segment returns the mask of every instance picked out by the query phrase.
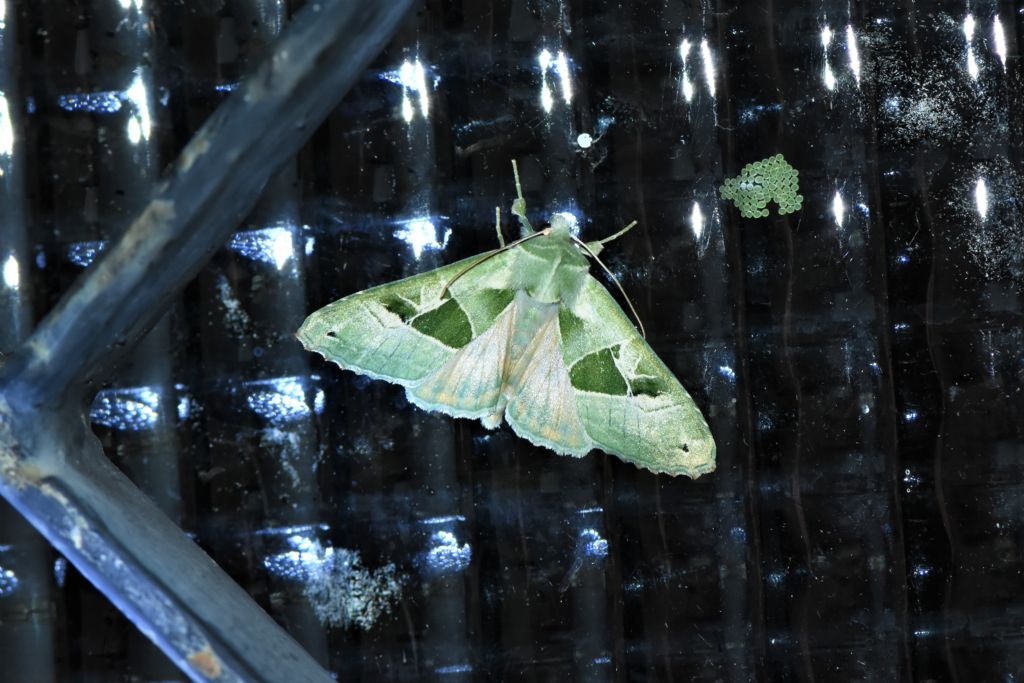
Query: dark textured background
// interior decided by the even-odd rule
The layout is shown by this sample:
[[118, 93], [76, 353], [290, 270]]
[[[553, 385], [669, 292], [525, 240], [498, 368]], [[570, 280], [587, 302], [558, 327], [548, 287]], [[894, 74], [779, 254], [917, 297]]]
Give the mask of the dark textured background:
[[[111, 457], [339, 679], [485, 679], [1011, 681], [1024, 679], [1024, 319], [1021, 10], [1011, 3], [876, 3], [516, 2], [426, 2], [302, 153], [267, 187], [265, 200], [98, 397], [92, 417]], [[348, 293], [494, 247], [493, 206], [501, 206], [508, 236], [512, 157], [519, 160], [531, 214], [573, 211], [586, 238], [604, 237], [635, 217], [641, 225], [602, 254], [638, 307], [652, 345], [704, 409], [719, 446], [718, 471], [695, 481], [653, 476], [598, 452], [579, 460], [557, 457], [511, 435], [416, 410], [396, 387], [356, 377], [303, 352], [291, 335], [308, 312]], [[38, 319], [142, 203], [152, 181], [270, 43], [288, 13], [278, 2], [104, 2], [6, 2], [3, 89], [23, 158], [4, 157], [0, 260], [17, 255], [21, 282], [0, 281], [1, 351]], [[7, 680], [163, 680], [179, 675], [141, 635], [5, 508], [0, 533], [0, 650]], [[717, 197], [717, 186], [745, 164], [779, 152], [799, 170], [804, 209], [791, 216], [747, 221]], [[567, 55], [573, 96], [566, 102], [559, 72], [538, 66], [543, 49]], [[424, 66], [429, 108], [397, 80], [418, 61]], [[545, 78], [553, 95], [550, 112], [541, 103]], [[715, 70], [710, 88], [701, 41]]]

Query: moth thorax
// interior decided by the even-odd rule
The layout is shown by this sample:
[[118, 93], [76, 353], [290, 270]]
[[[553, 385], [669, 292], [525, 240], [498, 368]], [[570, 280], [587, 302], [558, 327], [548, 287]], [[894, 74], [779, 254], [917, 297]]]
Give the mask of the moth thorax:
[[568, 241], [571, 235], [575, 220], [571, 215], [567, 215], [563, 213], [557, 213], [552, 215], [548, 228], [550, 236], [558, 237]]

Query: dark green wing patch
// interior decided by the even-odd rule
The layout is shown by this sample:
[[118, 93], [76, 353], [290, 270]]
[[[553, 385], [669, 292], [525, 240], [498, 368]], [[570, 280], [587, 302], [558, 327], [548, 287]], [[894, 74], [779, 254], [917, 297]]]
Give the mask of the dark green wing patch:
[[616, 366], [611, 349], [606, 348], [583, 357], [573, 365], [570, 371], [570, 380], [573, 387], [579, 390], [610, 395], [627, 395], [628, 385]]
[[389, 311], [399, 316], [403, 322], [407, 322], [416, 315], [417, 310], [414, 304], [397, 295], [390, 297], [381, 297], [380, 303]]
[[470, 342], [473, 337], [470, 322], [466, 314], [454, 299], [448, 299], [445, 303], [412, 319], [411, 324], [413, 328], [422, 333], [432, 337], [451, 348], [461, 348]]
[[515, 293], [512, 289], [486, 289], [480, 291], [473, 295], [474, 300], [474, 304], [479, 310], [479, 312], [485, 315], [485, 319], [493, 321], [514, 299]]

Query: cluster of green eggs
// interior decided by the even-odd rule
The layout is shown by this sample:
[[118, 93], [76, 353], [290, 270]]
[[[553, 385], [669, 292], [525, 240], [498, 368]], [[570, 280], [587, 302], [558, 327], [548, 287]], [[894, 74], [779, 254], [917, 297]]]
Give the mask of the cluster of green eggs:
[[798, 171], [786, 162], [781, 153], [768, 158], [745, 165], [737, 178], [728, 178], [719, 190], [725, 199], [734, 201], [742, 217], [749, 218], [766, 217], [770, 214], [767, 206], [769, 202], [774, 200], [778, 205], [778, 214], [783, 215], [795, 212], [801, 208], [803, 197], [799, 194], [798, 179]]

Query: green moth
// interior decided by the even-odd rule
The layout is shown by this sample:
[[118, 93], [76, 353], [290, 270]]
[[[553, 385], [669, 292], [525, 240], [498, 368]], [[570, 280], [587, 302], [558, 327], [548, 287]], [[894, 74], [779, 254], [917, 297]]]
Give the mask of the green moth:
[[497, 219], [498, 249], [434, 270], [350, 295], [310, 314], [296, 334], [305, 347], [348, 370], [404, 386], [409, 400], [419, 407], [457, 417], [479, 419], [487, 428], [495, 428], [505, 419], [520, 437], [561, 454], [580, 457], [597, 448], [654, 472], [695, 477], [715, 469], [715, 443], [702, 414], [681, 384], [661, 361], [610, 294], [589, 272], [588, 256], [596, 259], [604, 244], [629, 230], [635, 222], [605, 240], [585, 243], [573, 236], [565, 216], [555, 214], [547, 227], [535, 232], [529, 221], [514, 161], [517, 196], [511, 211], [521, 222], [522, 238], [506, 246]]

